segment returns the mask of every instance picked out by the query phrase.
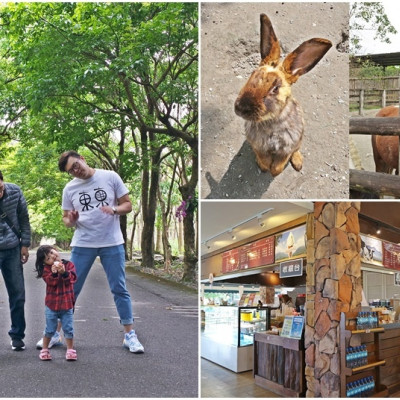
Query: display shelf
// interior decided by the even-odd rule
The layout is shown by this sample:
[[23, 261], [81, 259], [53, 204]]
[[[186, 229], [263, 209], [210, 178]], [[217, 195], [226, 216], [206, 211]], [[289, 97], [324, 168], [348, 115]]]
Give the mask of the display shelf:
[[[340, 322], [340, 342], [341, 364], [341, 386], [340, 391], [341, 397], [347, 397], [346, 392], [347, 384], [371, 376], [374, 378], [375, 385], [374, 392], [368, 397], [388, 397], [388, 390], [386, 386], [381, 384], [380, 373], [380, 367], [386, 364], [385, 360], [380, 359], [379, 352], [380, 349], [379, 334], [385, 332], [384, 328], [374, 328], [362, 330], [358, 329], [354, 329], [356, 318], [357, 320], [358, 311], [355, 312], [341, 313]], [[365, 334], [374, 334], [374, 341], [372, 345], [368, 347], [368, 361], [366, 365], [350, 368], [346, 366], [346, 350], [352, 337], [356, 335], [362, 335]]]

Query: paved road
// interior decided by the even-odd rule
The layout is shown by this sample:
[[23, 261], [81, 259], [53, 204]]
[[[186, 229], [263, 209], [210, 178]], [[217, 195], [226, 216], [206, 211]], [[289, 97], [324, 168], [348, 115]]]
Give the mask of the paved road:
[[0, 397], [198, 397], [198, 298], [196, 293], [176, 285], [165, 283], [154, 278], [127, 271], [128, 288], [132, 296], [135, 320], [134, 327], [145, 349], [145, 354], [133, 354], [122, 347], [123, 332], [105, 276], [100, 264], [96, 262], [78, 299], [75, 314], [75, 343], [78, 354], [78, 362], [65, 362], [65, 346], [52, 349], [53, 360], [48, 362], [39, 360], [35, 344], [42, 334], [44, 326], [44, 281], [36, 279], [33, 269], [34, 254], [31, 254], [29, 262], [25, 265], [26, 297], [26, 350], [21, 352], [12, 351], [8, 334], [10, 323], [7, 297], [4, 283], [0, 274]]

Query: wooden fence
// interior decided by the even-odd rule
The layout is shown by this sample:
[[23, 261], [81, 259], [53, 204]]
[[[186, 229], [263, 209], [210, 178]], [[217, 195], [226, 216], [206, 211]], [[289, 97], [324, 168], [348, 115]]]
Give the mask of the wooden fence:
[[358, 109], [359, 115], [363, 115], [364, 108], [382, 108], [391, 105], [399, 104], [400, 94], [400, 89], [350, 89], [349, 95], [350, 107], [351, 110]]
[[362, 78], [349, 78], [349, 90], [356, 90], [363, 89], [367, 90], [376, 89], [400, 89], [400, 76], [393, 76], [389, 77], [385, 76], [386, 77]]
[[[350, 173], [349, 177], [350, 183], [350, 189], [358, 192], [378, 194], [380, 196], [392, 196], [400, 199], [400, 176], [366, 171], [360, 170], [350, 169]], [[349, 133], [354, 134], [381, 135], [400, 136], [400, 117], [388, 118], [372, 118], [352, 117], [349, 122]]]

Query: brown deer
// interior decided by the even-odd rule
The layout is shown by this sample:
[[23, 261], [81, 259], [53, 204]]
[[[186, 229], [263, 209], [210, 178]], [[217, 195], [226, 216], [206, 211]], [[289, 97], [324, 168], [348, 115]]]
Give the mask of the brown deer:
[[[399, 175], [398, 165], [399, 159], [399, 136], [389, 136], [373, 135], [371, 139], [372, 141], [373, 154], [375, 163], [375, 168], [376, 172], [390, 173], [391, 175], [394, 170], [396, 175]], [[381, 109], [376, 115], [376, 117], [399, 117], [399, 106], [388, 106]]]

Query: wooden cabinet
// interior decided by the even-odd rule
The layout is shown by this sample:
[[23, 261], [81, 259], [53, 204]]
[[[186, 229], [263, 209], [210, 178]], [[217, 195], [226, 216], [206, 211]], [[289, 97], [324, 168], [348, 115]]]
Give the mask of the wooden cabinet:
[[304, 397], [306, 388], [305, 379], [304, 340], [293, 339], [265, 333], [256, 333], [254, 340], [254, 375], [256, 384], [264, 388], [284, 397]]
[[[380, 358], [380, 344], [379, 335], [385, 331], [382, 327], [362, 330], [358, 330], [356, 326], [358, 311], [355, 312], [341, 313], [340, 326], [340, 348], [341, 370], [341, 387], [340, 389], [341, 397], [346, 397], [347, 384], [367, 377], [372, 376], [375, 382], [375, 388], [373, 394], [369, 397], [388, 397], [388, 391], [385, 385], [381, 384], [380, 366], [385, 365], [385, 360]], [[346, 366], [346, 350], [349, 346], [353, 346], [352, 341], [361, 343], [366, 334], [373, 334], [373, 341], [367, 344], [367, 350], [368, 356], [366, 365], [350, 368]], [[359, 336], [358, 338], [354, 336]]]

